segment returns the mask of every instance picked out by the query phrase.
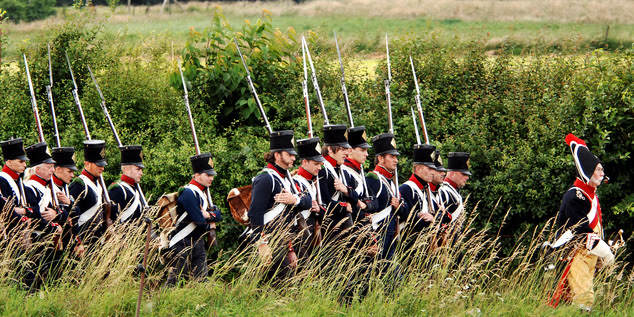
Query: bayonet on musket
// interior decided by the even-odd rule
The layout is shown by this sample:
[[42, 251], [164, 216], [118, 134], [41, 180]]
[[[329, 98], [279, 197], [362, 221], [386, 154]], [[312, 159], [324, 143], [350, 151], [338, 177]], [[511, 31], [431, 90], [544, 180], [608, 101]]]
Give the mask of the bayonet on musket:
[[[387, 64], [388, 77], [385, 81], [385, 88], [388, 112], [389, 133], [394, 134], [393, 121], [392, 117], [391, 96], [390, 90], [391, 78], [392, 80], [390, 65], [389, 46], [388, 37], [386, 33], [386, 42]], [[398, 190], [399, 183], [398, 178], [398, 167], [395, 168], [394, 175], [394, 179], [397, 188], [396, 193], [396, 197], [400, 199], [400, 193]]]
[[314, 137], [314, 132], [312, 126], [312, 121], [309, 102], [308, 83], [308, 74], [306, 60], [306, 52], [304, 46], [302, 42], [302, 57], [304, 75], [304, 79], [302, 82], [302, 87], [305, 105], [305, 109], [308, 123], [308, 135], [310, 138]]
[[415, 115], [413, 107], [410, 107], [411, 111], [415, 132], [417, 144], [421, 144], [421, 141], [419, 131], [418, 129], [416, 115]]
[[315, 67], [314, 66], [310, 52], [308, 48], [307, 43], [304, 37], [302, 35], [302, 44], [305, 48], [309, 63], [312, 72], [311, 76], [314, 88], [318, 98], [319, 103], [324, 119], [324, 125], [330, 125], [325, 107], [319, 86], [316, 75]]
[[350, 125], [350, 129], [354, 127], [353, 116], [352, 118], [351, 108], [348, 95], [347, 90], [345, 83], [345, 77], [344, 66], [342, 60], [338, 43], [336, 33], [337, 32], [333, 31], [339, 62], [340, 63], [341, 75], [340, 81], [341, 83], [342, 91], [344, 98], [344, 102], [346, 107], [349, 125]]
[[242, 54], [236, 38], [234, 38], [234, 42], [241, 58], [242, 62], [247, 74], [246, 78], [250, 89], [253, 95], [260, 112], [264, 121], [267, 130], [270, 135], [273, 132], [263, 107], [258, 96], [253, 83], [251, 77], [248, 67], [244, 58]]
[[[425, 121], [423, 112], [420, 100], [420, 93], [419, 86], [416, 75], [412, 57], [410, 56], [410, 62], [413, 74], [414, 84], [415, 82], [416, 93], [415, 98], [417, 109], [421, 122], [423, 130], [425, 141], [426, 144], [430, 144]], [[421, 144], [419, 140], [418, 144]]]
[[91, 140], [91, 136], [88, 127], [83, 111], [83, 106], [82, 108], [81, 103], [78, 94], [78, 88], [72, 69], [67, 52], [65, 52], [65, 55], [69, 69], [71, 77], [72, 80], [74, 85], [74, 90], [73, 88], [72, 92], [76, 106], [77, 105], [80, 116], [81, 122], [82, 120], [82, 125], [84, 129], [85, 135], [86, 140]]
[[53, 124], [54, 130], [54, 136], [57, 147], [61, 147], [61, 145], [58, 128], [56, 117], [55, 109], [52, 92], [53, 78], [52, 70], [52, 66], [50, 50], [50, 44], [47, 44], [48, 54], [49, 77], [50, 81], [46, 88], [48, 99], [50, 106]]

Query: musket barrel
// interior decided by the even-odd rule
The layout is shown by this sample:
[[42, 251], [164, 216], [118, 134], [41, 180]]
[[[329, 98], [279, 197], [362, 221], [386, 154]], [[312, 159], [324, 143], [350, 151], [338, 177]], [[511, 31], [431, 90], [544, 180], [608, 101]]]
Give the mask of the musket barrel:
[[42, 128], [38, 109], [35, 96], [33, 85], [31, 79], [29, 68], [26, 56], [27, 55], [23, 54], [25, 64], [25, 68], [29, 86], [31, 97], [32, 108], [35, 118], [37, 129], [39, 142], [44, 142], [44, 136]]
[[100, 105], [108, 123], [114, 135], [116, 141], [119, 147], [123, 145], [120, 139], [116, 129], [107, 109], [105, 99], [99, 86], [89, 65], [87, 67], [89, 71], [91, 77], [94, 83], [99, 95], [101, 100]]
[[319, 86], [316, 75], [315, 69], [310, 52], [308, 48], [307, 43], [304, 37], [302, 35], [302, 45], [304, 45], [311, 69], [312, 73], [311, 77], [312, 79], [313, 85], [317, 95], [319, 103], [324, 119], [324, 125], [330, 125], [328, 117]]
[[342, 60], [338, 43], [336, 33], [337, 32], [333, 31], [334, 35], [335, 42], [338, 55], [339, 63], [340, 63], [341, 75], [342, 75], [340, 79], [344, 101], [346, 107], [348, 120], [350, 127], [350, 128], [354, 127], [354, 123], [351, 111], [351, 106], [350, 104], [346, 86], [345, 83], [345, 77], [344, 66]]
[[417, 144], [421, 144], [421, 141], [419, 132], [416, 120], [416, 117], [414, 112], [413, 107], [411, 107], [411, 111], [415, 132]]

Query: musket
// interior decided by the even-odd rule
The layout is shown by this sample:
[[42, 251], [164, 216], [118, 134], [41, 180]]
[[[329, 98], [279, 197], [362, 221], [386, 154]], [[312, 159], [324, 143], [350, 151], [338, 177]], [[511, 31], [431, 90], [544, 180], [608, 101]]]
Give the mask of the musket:
[[321, 93], [317, 79], [315, 69], [310, 52], [308, 48], [307, 43], [304, 37], [302, 35], [302, 44], [306, 51], [306, 55], [307, 55], [311, 70], [312, 71], [311, 76], [314, 88], [318, 98], [319, 103], [324, 119], [324, 125], [330, 125], [327, 114]]
[[238, 52], [241, 58], [242, 62], [247, 74], [246, 78], [250, 89], [253, 95], [261, 115], [264, 121], [267, 130], [270, 135], [273, 132], [263, 107], [259, 98], [257, 92], [253, 83], [251, 77], [248, 67], [244, 58], [242, 54], [238, 43], [236, 38], [234, 38], [234, 42], [236, 46]]
[[[385, 85], [386, 98], [387, 102], [388, 113], [389, 133], [394, 134], [393, 121], [392, 116], [391, 97], [390, 88], [391, 80], [392, 80], [390, 63], [389, 48], [388, 37], [386, 33], [386, 42], [387, 64], [388, 78], [384, 81]], [[396, 184], [396, 197], [400, 199], [400, 193], [398, 189], [399, 184], [398, 177], [398, 167], [396, 167], [394, 173], [394, 180]]]
[[[112, 119], [108, 112], [106, 104], [105, 99], [99, 86], [90, 67], [91, 66], [87, 66], [88, 70], [97, 90], [99, 95], [101, 99], [100, 105], [102, 109], [115, 138], [116, 142], [117, 140], [118, 147], [122, 147], [123, 145], [118, 134]], [[138, 183], [135, 186], [139, 193], [142, 205], [145, 208], [149, 207], [149, 206], [142, 190]]]
[[[420, 92], [419, 87], [412, 58], [410, 54], [410, 62], [413, 74], [413, 78], [415, 83], [416, 91], [415, 99], [418, 112], [422, 125], [425, 142], [428, 146], [430, 144], [428, 135], [425, 121], [420, 100]], [[426, 189], [428, 206], [429, 213], [433, 213], [433, 204], [431, 198], [431, 190], [428, 184]], [[421, 141], [415, 117], [413, 108], [411, 108], [413, 117], [415, 130], [416, 132], [417, 144], [421, 144]]]
[[[270, 135], [273, 131], [270, 124], [263, 107], [257, 94], [257, 92], [253, 84], [248, 67], [244, 58], [242, 54], [238, 43], [236, 38], [234, 38], [234, 42], [236, 46], [238, 52], [241, 58], [242, 62], [247, 74], [247, 81], [251, 90], [253, 94], [261, 114], [266, 126], [267, 131], [268, 131]], [[288, 170], [287, 170], [286, 176], [289, 180], [291, 185], [291, 192], [298, 195], [296, 187], [295, 189], [294, 182]]]
[[352, 118], [351, 108], [348, 95], [347, 90], [345, 83], [345, 77], [344, 66], [342, 60], [338, 43], [337, 39], [336, 32], [333, 30], [336, 47], [341, 71], [341, 77], [340, 79], [342, 91], [344, 98], [344, 102], [346, 107], [348, 119], [350, 127], [351, 128], [355, 127], [354, 126], [353, 117]]
[[[67, 52], [65, 52], [66, 59], [68, 64], [71, 76], [74, 86], [72, 93], [80, 115], [86, 138], [86, 140], [91, 140], [91, 136], [89, 130], [83, 111], [78, 94], [78, 87], [76, 83], [70, 62], [68, 56]], [[105, 201], [104, 208], [104, 215], [105, 221], [107, 226], [110, 226], [112, 222], [110, 218], [112, 204], [109, 196], [105, 181], [104, 180], [103, 175], [99, 175], [99, 183], [102, 188], [103, 192], [103, 196]]]
[[[314, 134], [312, 126], [312, 121], [309, 104], [308, 83], [308, 74], [306, 60], [306, 51], [304, 46], [302, 43], [303, 66], [304, 76], [304, 80], [302, 81], [302, 85], [305, 104], [305, 108], [307, 117], [308, 133], [309, 138], [313, 138]], [[315, 182], [317, 194], [317, 201], [320, 207], [323, 203], [321, 196], [320, 185], [318, 179]]]
[[[184, 92], [183, 96], [186, 109], [194, 142], [196, 155], [200, 155], [201, 153], [192, 114], [189, 102], [188, 93], [186, 82], [181, 67], [179, 66], [179, 70], [182, 81]], [[207, 247], [212, 246], [216, 246], [217, 242], [215, 230], [215, 223], [210, 223], [211, 227], [211, 231], [207, 233]], [[206, 189], [206, 196], [209, 212], [213, 208], [214, 204], [210, 193], [209, 186]]]
[[48, 53], [48, 57], [49, 73], [50, 84], [46, 86], [47, 95], [50, 106], [52, 116], [54, 131], [54, 136], [57, 147], [61, 147], [61, 145], [58, 128], [55, 111], [55, 109], [52, 92], [53, 79], [52, 70], [52, 65], [50, 51], [50, 44], [47, 44]]
[[[27, 59], [25, 54], [23, 54], [25, 65], [26, 73], [28, 81], [31, 97], [32, 108], [37, 128], [38, 138], [38, 142], [45, 142], [43, 130], [41, 125], [41, 121], [37, 105], [33, 86], [31, 78], [28, 64]], [[52, 180], [51, 180], [48, 185], [51, 191], [52, 203], [54, 208], [59, 208], [59, 202], [56, 195], [54, 190], [54, 186]], [[20, 186], [23, 193], [24, 193], [23, 183], [20, 181]], [[23, 202], [26, 203], [26, 201]]]

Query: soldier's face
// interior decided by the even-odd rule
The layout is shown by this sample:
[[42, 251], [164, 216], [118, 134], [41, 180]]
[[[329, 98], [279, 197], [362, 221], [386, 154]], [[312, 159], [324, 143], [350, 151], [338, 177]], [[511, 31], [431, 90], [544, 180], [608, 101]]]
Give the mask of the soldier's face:
[[380, 165], [386, 168], [389, 172], [393, 172], [396, 170], [398, 161], [398, 157], [394, 155], [390, 154], [387, 154], [379, 156], [379, 165]]
[[295, 156], [285, 151], [281, 151], [283, 152], [276, 152], [275, 154], [276, 160], [276, 164], [285, 169], [288, 169], [292, 167], [295, 160]]
[[343, 164], [347, 153], [348, 153], [348, 149], [347, 149], [340, 147], [336, 152], [332, 152], [332, 150], [329, 150], [330, 156], [337, 161], [337, 165], [339, 165]]
[[312, 160], [303, 160], [302, 163], [302, 167], [312, 175], [316, 177], [319, 171], [320, 171], [323, 164], [324, 163]]
[[439, 185], [443, 183], [446, 173], [444, 172], [434, 170], [433, 173], [433, 178], [432, 183], [436, 185]]
[[4, 164], [16, 173], [20, 174], [23, 173], [26, 168], [26, 161], [24, 161], [17, 159], [13, 159], [15, 160], [7, 160]]
[[137, 166], [133, 165], [128, 165], [127, 169], [124, 172], [125, 175], [133, 179], [136, 183], [140, 183], [141, 179], [143, 175], [143, 169]]
[[97, 166], [95, 163], [91, 162], [85, 162], [85, 169], [92, 175], [96, 177], [97, 177], [101, 176], [104, 170], [104, 167]]
[[425, 181], [425, 182], [430, 183], [433, 181], [434, 177], [434, 170], [429, 167], [425, 165], [416, 165], [415, 170], [416, 171], [416, 175]]
[[64, 182], [68, 184], [70, 183], [74, 176], [74, 171], [66, 167], [56, 167], [54, 172], [55, 176]]
[[194, 178], [199, 184], [205, 187], [209, 187], [212, 184], [214, 177], [215, 176], [204, 173], [197, 173]]
[[603, 180], [605, 175], [604, 170], [602, 164], [598, 164], [593, 174], [588, 183], [590, 186], [595, 187], [595, 188], [599, 186]]
[[368, 156], [368, 150], [364, 148], [356, 147], [350, 150], [350, 152], [349, 157], [361, 164], [364, 164]]
[[47, 181], [49, 181], [51, 178], [53, 174], [54, 170], [54, 164], [43, 163], [35, 167], [36, 173], [39, 176], [43, 179]]
[[456, 183], [459, 188], [465, 186], [470, 177], [467, 175], [461, 172], [455, 171], [451, 172], [450, 173], [450, 179]]

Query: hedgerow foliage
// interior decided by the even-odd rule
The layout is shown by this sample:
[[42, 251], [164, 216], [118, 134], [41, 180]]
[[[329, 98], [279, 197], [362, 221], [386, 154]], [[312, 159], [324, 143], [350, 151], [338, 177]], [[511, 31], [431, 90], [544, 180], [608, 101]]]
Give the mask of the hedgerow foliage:
[[[537, 50], [513, 57], [513, 47], [502, 47], [493, 58], [485, 55], [486, 37], [448, 45], [438, 42], [435, 28], [392, 38], [390, 44], [395, 132], [401, 153], [400, 180], [408, 178], [411, 148], [415, 141], [409, 107], [414, 106], [414, 86], [408, 56], [413, 57], [422, 92], [422, 101], [430, 139], [446, 154], [452, 151], [470, 151], [473, 176], [464, 191], [470, 195], [467, 211], [479, 203], [480, 218], [475, 219], [477, 226], [498, 226], [506, 219], [502, 234], [511, 246], [515, 236], [527, 229], [540, 226], [556, 214], [562, 196], [574, 179], [574, 166], [563, 138], [571, 132], [588, 141], [591, 150], [601, 158], [611, 181], [599, 189], [607, 233], [620, 229], [633, 230], [634, 206], [632, 165], [634, 104], [632, 85], [634, 78], [631, 52], [590, 51], [579, 56], [566, 51], [551, 53]], [[46, 44], [51, 43], [54, 81], [53, 89], [63, 146], [75, 146], [81, 158], [82, 127], [70, 91], [72, 84], [64, 55], [67, 50], [79, 87], [79, 93], [93, 137], [107, 140], [109, 165], [104, 175], [109, 183], [119, 176], [119, 152], [99, 106], [99, 98], [87, 72], [88, 64], [94, 70], [123, 143], [144, 145], [146, 171], [142, 185], [151, 202], [163, 193], [175, 191], [192, 177], [188, 157], [195, 154], [188, 121], [182, 99], [182, 85], [177, 67], [182, 66], [188, 84], [190, 101], [202, 151], [214, 153], [218, 174], [212, 187], [213, 199], [227, 214], [219, 234], [220, 248], [232, 251], [241, 228], [229, 217], [225, 197], [231, 188], [247, 185], [263, 163], [262, 155], [268, 148], [268, 139], [246, 81], [245, 72], [233, 41], [238, 41], [274, 130], [294, 128], [297, 140], [307, 134], [300, 82], [303, 75], [299, 35], [292, 30], [273, 29], [271, 13], [265, 12], [260, 20], [230, 27], [219, 7], [205, 30], [190, 29], [190, 36], [177, 61], [171, 58], [171, 43], [160, 36], [150, 37], [130, 47], [122, 44], [122, 35], [109, 31], [103, 21], [90, 13], [71, 9], [60, 24], [50, 25], [51, 32], [25, 47], [48, 142], [52, 143], [52, 126], [44, 89], [48, 81]], [[356, 125], [365, 125], [369, 135], [388, 132], [383, 81], [387, 76], [385, 59], [369, 74], [343, 50], [347, 84]], [[2, 65], [0, 76], [1, 139], [24, 137], [28, 145], [37, 142], [24, 67], [20, 65]], [[308, 41], [331, 123], [346, 123], [334, 46], [318, 31], [308, 33]], [[311, 86], [311, 102], [314, 126], [318, 132], [323, 121]]]

